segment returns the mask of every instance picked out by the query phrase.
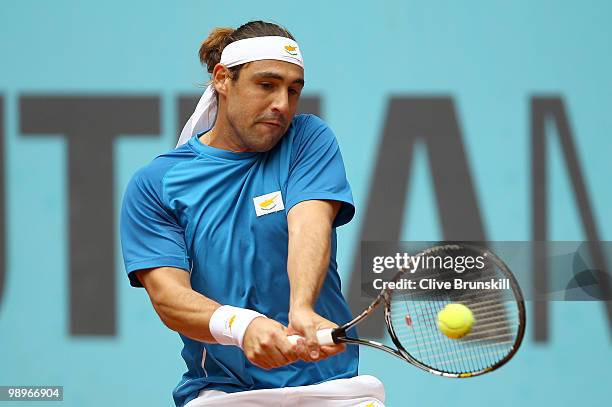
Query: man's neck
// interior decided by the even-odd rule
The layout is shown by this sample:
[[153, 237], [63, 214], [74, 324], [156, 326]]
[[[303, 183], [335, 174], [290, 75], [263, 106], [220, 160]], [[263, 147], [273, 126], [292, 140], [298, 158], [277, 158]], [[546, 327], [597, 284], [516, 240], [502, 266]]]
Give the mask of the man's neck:
[[234, 152], [246, 152], [249, 150], [243, 146], [235, 135], [230, 125], [218, 120], [215, 124], [212, 129], [202, 135], [199, 139], [202, 143], [218, 149], [226, 150]]

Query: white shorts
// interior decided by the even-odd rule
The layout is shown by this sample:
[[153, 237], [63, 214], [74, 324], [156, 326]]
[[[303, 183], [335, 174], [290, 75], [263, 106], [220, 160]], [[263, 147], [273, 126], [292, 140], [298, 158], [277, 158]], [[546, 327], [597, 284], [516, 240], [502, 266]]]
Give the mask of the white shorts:
[[227, 393], [216, 390], [201, 390], [197, 398], [187, 403], [184, 407], [206, 407], [210, 406], [231, 407], [311, 407], [384, 407], [385, 394], [383, 383], [374, 376], [362, 375], [347, 379], [341, 379], [333, 380], [314, 385], [245, 391], [233, 393]]

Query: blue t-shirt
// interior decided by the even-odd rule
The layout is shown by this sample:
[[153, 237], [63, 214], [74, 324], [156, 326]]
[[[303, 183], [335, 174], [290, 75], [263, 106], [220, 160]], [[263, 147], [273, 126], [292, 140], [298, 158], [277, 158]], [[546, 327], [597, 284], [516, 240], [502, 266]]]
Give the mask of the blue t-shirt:
[[[121, 215], [121, 239], [125, 266], [132, 286], [142, 286], [133, 272], [141, 269], [166, 266], [189, 270], [192, 288], [219, 303], [256, 310], [284, 325], [288, 324], [289, 282], [287, 271], [288, 241], [287, 213], [297, 203], [307, 200], [335, 200], [343, 203], [333, 224], [330, 265], [316, 305], [316, 312], [341, 325], [352, 318], [342, 293], [336, 260], [336, 227], [349, 222], [354, 214], [351, 190], [346, 178], [343, 162], [333, 131], [320, 119], [312, 115], [296, 115], [286, 133], [274, 148], [264, 153], [237, 153], [203, 145], [196, 136], [183, 146], [158, 157], [135, 174], [126, 189]], [[357, 374], [358, 348], [350, 345], [345, 352], [322, 361], [313, 363], [300, 362], [267, 371], [250, 363], [238, 347], [199, 342], [181, 335], [184, 346], [182, 354], [188, 369], [173, 392], [176, 405], [181, 406], [197, 396], [198, 390], [213, 389], [229, 392], [313, 384], [332, 379], [351, 377]]]

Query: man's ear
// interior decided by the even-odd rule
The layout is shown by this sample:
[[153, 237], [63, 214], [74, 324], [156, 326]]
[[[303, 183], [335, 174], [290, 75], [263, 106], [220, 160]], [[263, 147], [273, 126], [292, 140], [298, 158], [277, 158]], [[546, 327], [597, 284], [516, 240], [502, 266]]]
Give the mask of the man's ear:
[[226, 96], [227, 92], [228, 81], [231, 80], [231, 74], [228, 68], [222, 64], [218, 63], [213, 69], [212, 78], [212, 83], [217, 93], [220, 95]]

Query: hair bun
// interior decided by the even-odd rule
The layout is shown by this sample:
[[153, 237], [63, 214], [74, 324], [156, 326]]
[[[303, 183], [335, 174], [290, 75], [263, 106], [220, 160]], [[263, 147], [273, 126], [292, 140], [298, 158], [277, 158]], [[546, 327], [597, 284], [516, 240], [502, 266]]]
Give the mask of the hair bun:
[[199, 58], [202, 65], [206, 65], [208, 73], [212, 73], [216, 64], [220, 62], [222, 52], [226, 45], [231, 42], [230, 37], [236, 31], [232, 28], [226, 27], [219, 27], [212, 30], [208, 37], [203, 42], [199, 50]]

